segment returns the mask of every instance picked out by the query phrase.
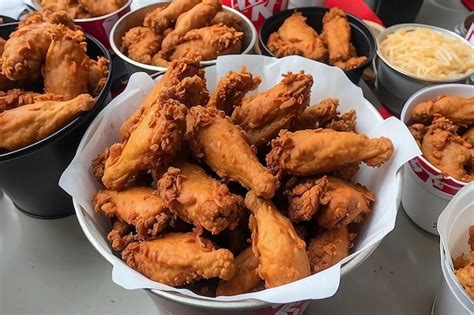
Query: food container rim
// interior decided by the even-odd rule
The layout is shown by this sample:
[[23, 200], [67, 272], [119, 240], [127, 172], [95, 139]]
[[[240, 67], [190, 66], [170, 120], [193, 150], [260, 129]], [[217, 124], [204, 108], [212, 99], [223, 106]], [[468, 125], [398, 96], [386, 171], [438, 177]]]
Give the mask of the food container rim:
[[[431, 91], [436, 90], [443, 90], [447, 88], [455, 88], [468, 89], [472, 89], [474, 94], [474, 85], [449, 83], [447, 84], [433, 85], [423, 88], [411, 95], [409, 99], [404, 104], [400, 118], [403, 123], [407, 125], [409, 117], [408, 109], [408, 105], [413, 103], [415, 99], [424, 94]], [[442, 174], [441, 170], [430, 162], [422, 155], [417, 157], [436, 171]], [[469, 184], [469, 183], [458, 180], [450, 176], [443, 176], [447, 179], [449, 179], [458, 184], [464, 186]], [[444, 95], [441, 92], [440, 95]]]
[[[214, 301], [186, 296], [176, 292], [172, 292], [157, 290], [145, 289], [149, 292], [156, 295], [161, 298], [177, 303], [203, 309], [226, 310], [248, 310], [257, 309], [271, 305], [270, 303], [254, 299], [249, 299], [238, 301]], [[73, 198], [73, 205], [81, 228], [86, 237], [93, 247], [113, 266], [113, 263], [108, 253], [104, 251], [94, 237], [89, 231], [86, 223], [87, 217], [77, 200]], [[341, 276], [344, 276], [355, 269], [367, 259], [375, 250], [379, 245], [381, 241], [364, 250], [359, 254], [343, 264], [341, 267]], [[97, 125], [104, 115], [104, 110], [95, 117], [95, 118], [89, 126], [82, 139], [77, 149], [76, 154], [80, 152], [92, 136]], [[401, 199], [403, 180], [403, 168], [400, 168], [396, 175], [397, 184], [396, 199], [397, 209], [400, 207]], [[381, 122], [383, 120], [382, 116], [377, 110], [375, 112]]]
[[[127, 2], [121, 7], [117, 10], [102, 16], [88, 18], [84, 18], [74, 19], [74, 22], [83, 23], [96, 21], [106, 19], [116, 14], [126, 8], [130, 6], [133, 1], [134, 0], [127, 0]], [[41, 6], [38, 0], [31, 0], [32, 3], [34, 7], [38, 10], [42, 7]], [[101, 0], [96, 0], [99, 1]]]
[[[136, 10], [131, 11], [122, 16], [114, 25], [111, 31], [109, 36], [109, 40], [111, 47], [115, 54], [119, 56], [123, 60], [139, 68], [151, 71], [161, 72], [165, 72], [167, 69], [167, 67], [163, 67], [150, 65], [138, 62], [130, 58], [124, 54], [116, 44], [114, 39], [116, 31], [119, 25], [125, 22], [130, 16], [148, 8], [161, 6], [171, 2], [172, 1], [165, 1], [144, 6]], [[250, 53], [255, 44], [257, 40], [257, 32], [255, 27], [251, 21], [242, 13], [228, 6], [222, 5], [224, 11], [228, 11], [241, 18], [247, 25], [251, 31], [251, 39], [249, 45], [239, 54], [246, 54]], [[213, 60], [201, 61], [201, 65], [208, 66], [216, 64], [216, 59]]]
[[458, 39], [465, 44], [471, 47], [470, 43], [464, 38], [456, 33], [443, 28], [438, 27], [430, 25], [415, 23], [404, 23], [402, 24], [398, 24], [387, 28], [380, 34], [376, 38], [377, 46], [376, 53], [379, 58], [389, 67], [396, 72], [409, 79], [420, 82], [431, 83], [453, 83], [468, 79], [474, 72], [474, 70], [472, 70], [466, 74], [455, 78], [447, 79], [429, 79], [410, 74], [406, 71], [401, 68], [390, 63], [390, 62], [383, 54], [380, 49], [380, 42], [384, 39], [390, 34], [401, 28], [423, 28], [433, 30], [441, 33], [449, 37]]
[[[48, 136], [27, 146], [11, 151], [7, 151], [3, 153], [0, 150], [0, 163], [32, 153], [46, 145], [56, 140], [64, 134], [71, 132], [81, 124], [81, 122], [89, 117], [91, 113], [95, 112], [100, 105], [105, 101], [110, 92], [110, 88], [112, 81], [112, 74], [113, 68], [109, 52], [102, 43], [90, 34], [85, 33], [86, 39], [89, 40], [96, 45], [102, 56], [103, 56], [109, 60], [109, 65], [108, 63], [109, 70], [104, 87], [97, 97], [95, 97], [95, 103], [94, 107], [91, 111], [83, 113]], [[13, 22], [0, 25], [0, 29], [6, 27], [10, 27], [19, 23], [17, 22]]]

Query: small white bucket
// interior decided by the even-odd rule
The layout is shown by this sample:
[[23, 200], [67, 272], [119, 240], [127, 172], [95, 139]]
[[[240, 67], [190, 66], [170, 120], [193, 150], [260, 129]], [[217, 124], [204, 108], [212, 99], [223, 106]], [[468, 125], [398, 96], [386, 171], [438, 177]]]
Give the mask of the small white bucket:
[[[425, 230], [433, 234], [438, 235], [437, 225], [438, 217], [443, 210], [455, 194], [467, 184], [448, 176], [444, 176], [439, 169], [429, 162], [422, 156], [418, 156], [405, 164], [404, 179], [404, 185], [402, 197], [402, 204], [407, 214], [413, 221], [416, 224]], [[401, 119], [406, 125], [409, 121], [412, 108], [417, 104], [424, 101], [436, 99], [439, 96], [445, 95], [466, 97], [470, 97], [474, 96], [474, 86], [461, 84], [444, 84], [425, 88], [412, 95], [405, 104], [401, 115]]]
[[468, 243], [468, 236], [469, 227], [474, 224], [474, 183], [471, 183], [459, 191], [439, 217], [438, 222], [438, 228], [440, 236], [440, 259], [442, 272], [443, 276], [434, 301], [432, 310], [432, 314], [436, 315], [467, 314], [474, 314], [474, 301], [469, 296], [455, 276], [452, 258], [460, 256], [463, 253], [469, 253], [470, 249]]

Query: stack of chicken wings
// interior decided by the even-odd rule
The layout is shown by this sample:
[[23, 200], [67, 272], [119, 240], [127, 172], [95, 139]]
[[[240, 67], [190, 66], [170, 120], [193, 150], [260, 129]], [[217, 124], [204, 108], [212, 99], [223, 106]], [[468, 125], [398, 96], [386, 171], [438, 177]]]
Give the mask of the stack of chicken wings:
[[319, 35], [316, 30], [306, 23], [307, 19], [301, 13], [296, 11], [289, 17], [285, 20], [280, 28], [269, 36], [267, 43], [268, 48], [276, 57], [282, 57], [292, 55], [300, 55], [304, 57], [336, 66], [344, 70], [350, 70], [356, 68], [368, 59], [364, 56], [357, 56], [357, 52], [351, 41], [351, 30], [346, 15], [341, 9], [334, 7], [329, 10], [323, 17], [323, 32]]
[[410, 130], [421, 149], [425, 158], [440, 170], [443, 174], [464, 182], [470, 182], [474, 180], [474, 97], [467, 98], [456, 96], [441, 96], [434, 100], [429, 100], [415, 105], [410, 114]]
[[387, 138], [370, 138], [356, 132], [356, 112], [342, 114], [337, 111], [338, 99], [328, 99], [313, 107], [309, 107], [313, 77], [303, 72], [283, 74], [281, 82], [261, 93], [246, 94], [258, 87], [263, 79], [250, 73], [244, 66], [240, 71], [232, 71], [221, 78], [212, 94], [208, 94], [204, 73], [198, 60], [183, 58], [171, 62], [168, 70], [146, 99], [120, 129], [121, 141], [110, 146], [92, 162], [94, 174], [103, 187], [94, 197], [95, 211], [103, 213], [112, 219], [112, 229], [108, 235], [113, 249], [119, 253], [127, 264], [152, 280], [176, 287], [185, 286], [205, 295], [232, 295], [284, 285], [328, 268], [347, 256], [355, 238], [355, 226], [370, 214], [376, 197], [363, 185], [351, 182], [361, 163], [377, 168], [392, 157], [393, 143]]
[[47, 137], [85, 111], [91, 110], [95, 103], [94, 97], [98, 95], [104, 86], [108, 72], [108, 60], [102, 56], [95, 60], [87, 56], [87, 47], [84, 33], [76, 27], [64, 11], [52, 13], [48, 12], [31, 14], [24, 20], [20, 22], [17, 30], [6, 40], [0, 38], [0, 148], [8, 150], [15, 150], [31, 144]]
[[222, 5], [220, 0], [174, 0], [170, 4], [157, 7], [145, 16], [142, 26], [132, 28], [122, 37], [122, 51], [130, 58], [141, 63], [158, 66], [167, 67], [170, 61], [185, 57], [189, 58], [198, 57], [202, 60], [212, 60], [221, 55], [236, 53], [240, 53], [243, 35], [241, 23], [232, 13], [222, 11]]

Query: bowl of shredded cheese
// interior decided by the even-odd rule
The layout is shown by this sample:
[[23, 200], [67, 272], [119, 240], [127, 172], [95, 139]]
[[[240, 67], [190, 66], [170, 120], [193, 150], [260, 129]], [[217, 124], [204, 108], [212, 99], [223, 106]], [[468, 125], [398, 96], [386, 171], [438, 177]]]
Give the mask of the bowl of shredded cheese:
[[383, 102], [396, 113], [400, 110], [404, 103], [413, 93], [426, 86], [431, 85], [449, 83], [466, 83], [470, 76], [474, 74], [474, 49], [468, 41], [453, 32], [437, 27], [420, 24], [400, 24], [388, 28], [377, 37], [378, 44], [377, 57], [377, 88]]

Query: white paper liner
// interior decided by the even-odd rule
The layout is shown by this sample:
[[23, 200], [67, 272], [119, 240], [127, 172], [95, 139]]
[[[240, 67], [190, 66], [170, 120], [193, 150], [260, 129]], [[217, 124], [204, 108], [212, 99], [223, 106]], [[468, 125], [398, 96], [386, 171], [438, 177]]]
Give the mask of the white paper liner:
[[341, 264], [357, 255], [367, 248], [379, 242], [394, 228], [397, 210], [396, 198], [398, 191], [396, 176], [398, 169], [406, 162], [421, 153], [406, 126], [395, 117], [384, 121], [374, 107], [363, 97], [361, 89], [353, 84], [340, 69], [300, 57], [295, 56], [278, 59], [253, 55], [219, 56], [216, 66], [206, 68], [207, 88], [212, 92], [219, 78], [223, 76], [230, 70], [239, 71], [244, 64], [253, 75], [262, 75], [263, 81], [255, 93], [262, 91], [278, 83], [281, 79], [281, 74], [291, 71], [296, 72], [302, 70], [313, 75], [314, 83], [311, 98], [311, 105], [327, 97], [337, 97], [340, 101], [339, 110], [343, 112], [354, 108], [357, 112], [357, 130], [372, 137], [386, 136], [391, 139], [395, 148], [393, 158], [378, 169], [362, 166], [355, 180], [365, 185], [377, 196], [373, 212], [365, 221], [351, 255], [333, 267], [304, 279], [282, 286], [257, 292], [228, 297], [209, 298], [197, 295], [189, 290], [173, 288], [150, 280], [126, 265], [120, 258], [114, 256], [106, 238], [110, 228], [110, 223], [103, 215], [94, 213], [91, 199], [100, 187], [92, 173], [91, 161], [99, 153], [119, 139], [119, 128], [122, 122], [133, 113], [153, 87], [153, 80], [144, 73], [133, 73], [126, 89], [106, 107], [91, 125], [85, 137], [89, 137], [89, 141], [81, 144], [75, 157], [60, 179], [60, 186], [74, 198], [83, 208], [75, 211], [84, 211], [92, 224], [85, 225], [86, 233], [94, 239], [94, 245], [113, 265], [113, 281], [124, 288], [131, 289], [145, 288], [179, 292], [185, 295], [207, 299], [225, 301], [234, 301], [246, 299], [256, 299], [271, 303], [287, 303], [304, 300], [328, 298], [338, 290]]

